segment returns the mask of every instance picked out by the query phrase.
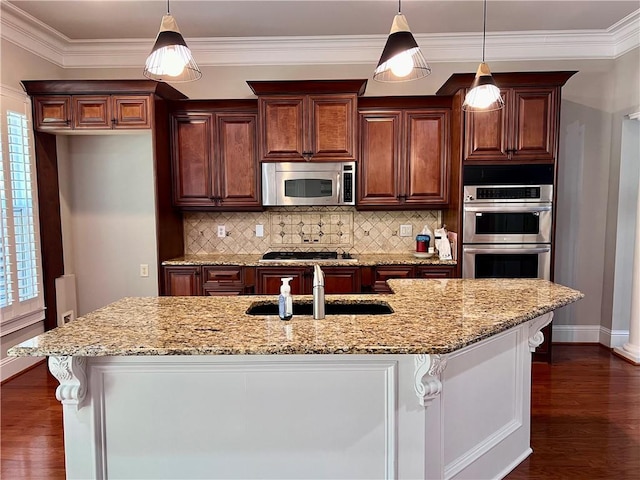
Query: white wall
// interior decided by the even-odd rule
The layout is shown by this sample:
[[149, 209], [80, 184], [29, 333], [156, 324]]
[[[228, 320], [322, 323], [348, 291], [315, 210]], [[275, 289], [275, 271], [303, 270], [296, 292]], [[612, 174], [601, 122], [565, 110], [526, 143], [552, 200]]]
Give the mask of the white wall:
[[[78, 315], [82, 315], [126, 296], [154, 296], [158, 294], [153, 161], [151, 133], [132, 135], [111, 135], [71, 136], [64, 138], [58, 151], [65, 273], [76, 275], [77, 287]], [[143, 278], [139, 276], [140, 263], [149, 265], [149, 277]]]

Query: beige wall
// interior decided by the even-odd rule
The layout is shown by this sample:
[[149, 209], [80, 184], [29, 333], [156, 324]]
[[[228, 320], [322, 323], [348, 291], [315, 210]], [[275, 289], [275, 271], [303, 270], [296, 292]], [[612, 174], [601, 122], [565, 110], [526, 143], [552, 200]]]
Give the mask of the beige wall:
[[25, 50], [4, 39], [0, 39], [0, 75], [1, 83], [6, 86], [21, 90], [20, 81], [24, 80], [39, 79], [55, 79], [64, 78], [64, 69], [53, 64], [48, 61]]
[[[556, 323], [597, 326], [601, 324], [610, 325], [611, 270], [614, 263], [607, 252], [615, 232], [609, 228], [616, 213], [617, 183], [616, 174], [619, 170], [619, 114], [638, 106], [638, 49], [632, 52], [616, 60], [573, 60], [517, 62], [491, 62], [492, 71], [579, 70], [578, 74], [569, 80], [563, 91], [562, 114], [560, 137], [560, 173], [558, 191], [564, 192], [558, 203], [558, 254], [556, 258], [557, 280], [583, 291], [587, 297], [573, 307], [558, 311]], [[373, 65], [204, 67], [202, 80], [193, 83], [175, 85], [190, 98], [247, 98], [252, 96], [245, 80], [287, 79], [370, 78], [366, 95], [432, 95], [453, 72], [475, 72], [476, 63], [432, 63], [433, 73], [424, 80], [397, 85], [380, 84], [370, 79]], [[12, 83], [24, 78], [142, 78], [141, 69], [69, 69], [64, 71], [37, 58], [30, 58], [9, 74], [2, 67], [2, 80]], [[18, 48], [2, 44], [14, 60], [22, 57]], [[2, 61], [4, 67], [6, 60], [4, 55]]]

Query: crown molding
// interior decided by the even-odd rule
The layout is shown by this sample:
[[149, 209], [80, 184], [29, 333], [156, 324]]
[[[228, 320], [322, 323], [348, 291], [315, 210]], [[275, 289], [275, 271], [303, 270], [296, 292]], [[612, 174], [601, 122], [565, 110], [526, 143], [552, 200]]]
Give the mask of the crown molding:
[[[375, 64], [386, 41], [386, 35], [360, 36], [257, 37], [233, 38], [189, 38], [187, 42], [200, 66], [290, 65], [355, 64]], [[143, 65], [153, 43], [153, 39], [83, 40], [72, 40], [12, 5], [2, 1], [1, 30], [1, 37], [63, 68], [110, 68], [139, 67]], [[614, 59], [640, 45], [640, 9], [605, 30], [506, 32], [491, 33], [487, 38], [487, 61], [504, 61], [588, 59]], [[454, 34], [418, 34], [414, 35], [429, 62], [476, 62], [481, 56], [482, 35], [474, 33]]]

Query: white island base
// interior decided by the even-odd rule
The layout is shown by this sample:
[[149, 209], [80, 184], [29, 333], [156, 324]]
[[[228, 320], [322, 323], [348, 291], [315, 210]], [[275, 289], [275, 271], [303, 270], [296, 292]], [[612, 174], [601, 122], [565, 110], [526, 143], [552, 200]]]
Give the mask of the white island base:
[[186, 479], [190, 478], [281, 479], [323, 478], [372, 479], [486, 479], [503, 477], [530, 454], [530, 407], [531, 353], [542, 340], [539, 330], [551, 321], [552, 312], [446, 355], [285, 355], [50, 357], [49, 368], [61, 383], [56, 396], [64, 403], [64, 436], [68, 479]]

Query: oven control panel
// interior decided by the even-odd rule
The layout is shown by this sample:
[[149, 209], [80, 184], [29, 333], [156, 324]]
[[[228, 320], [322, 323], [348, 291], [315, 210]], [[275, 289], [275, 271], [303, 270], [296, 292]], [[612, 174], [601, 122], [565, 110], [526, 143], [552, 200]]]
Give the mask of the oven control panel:
[[464, 186], [464, 203], [487, 202], [493, 203], [506, 202], [524, 202], [551, 203], [553, 199], [553, 185], [488, 185], [484, 186]]

